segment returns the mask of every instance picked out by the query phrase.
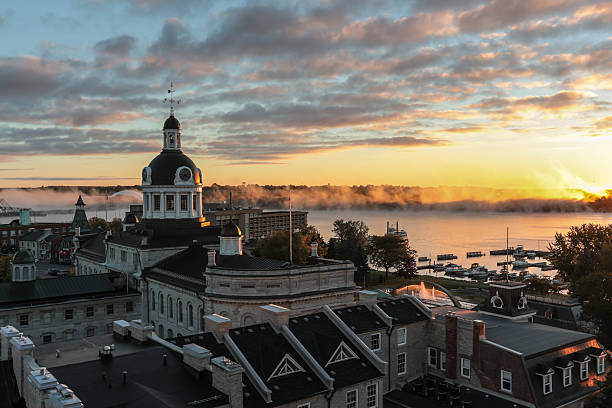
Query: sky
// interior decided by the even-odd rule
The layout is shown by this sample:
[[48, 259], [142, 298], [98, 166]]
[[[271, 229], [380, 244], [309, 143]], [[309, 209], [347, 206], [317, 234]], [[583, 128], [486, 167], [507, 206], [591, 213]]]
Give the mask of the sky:
[[367, 0], [312, 1], [90, 0], [18, 1], [4, 0], [0, 9], [0, 186], [139, 184], [141, 171], [161, 149], [161, 129], [170, 107], [162, 102], [172, 80], [181, 103], [175, 109], [183, 130], [183, 149], [203, 171], [205, 184], [263, 184], [465, 186], [546, 190], [576, 188], [596, 192], [612, 187], [612, 2], [576, 0]]

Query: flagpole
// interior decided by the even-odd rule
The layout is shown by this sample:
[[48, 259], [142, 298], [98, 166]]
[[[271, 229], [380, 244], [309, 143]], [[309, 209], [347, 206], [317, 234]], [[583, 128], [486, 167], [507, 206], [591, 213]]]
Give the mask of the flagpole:
[[292, 237], [293, 233], [292, 222], [292, 212], [291, 191], [291, 186], [289, 186], [289, 262], [292, 263]]

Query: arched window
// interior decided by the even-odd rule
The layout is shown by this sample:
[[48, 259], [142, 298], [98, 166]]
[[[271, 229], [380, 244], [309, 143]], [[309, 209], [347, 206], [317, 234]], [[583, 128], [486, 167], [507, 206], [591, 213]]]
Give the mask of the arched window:
[[160, 314], [163, 314], [164, 312], [164, 302], [163, 295], [160, 291], [159, 296], [159, 310]]
[[24, 268], [23, 266], [22, 275], [24, 280], [26, 280], [30, 279], [29, 272], [29, 267], [25, 266]]
[[173, 318], [173, 308], [172, 297], [170, 296], [168, 296], [167, 304], [168, 306], [168, 314], [169, 318]]
[[168, 329], [167, 332], [167, 336], [168, 338], [172, 338], [173, 337], [173, 333], [172, 329]]
[[158, 330], [158, 336], [162, 338], [164, 338], [164, 330], [163, 325], [160, 324]]
[[194, 323], [193, 318], [193, 306], [190, 304], [188, 304], [188, 326], [192, 327]]
[[155, 293], [153, 290], [151, 293], [151, 310], [155, 311]]
[[183, 322], [183, 305], [181, 300], [178, 300], [177, 304], [178, 312], [178, 320], [179, 322]]
[[21, 281], [20, 269], [19, 267], [15, 267], [15, 280], [19, 281], [20, 279]]

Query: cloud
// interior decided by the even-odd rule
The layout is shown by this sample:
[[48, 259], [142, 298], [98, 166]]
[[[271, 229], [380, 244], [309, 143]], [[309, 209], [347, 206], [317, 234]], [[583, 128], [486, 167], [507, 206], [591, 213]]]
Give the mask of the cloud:
[[60, 86], [60, 73], [66, 70], [65, 65], [58, 62], [34, 56], [25, 56], [21, 57], [0, 57], [0, 87], [4, 96], [16, 96], [20, 97], [29, 96], [39, 96], [50, 92], [56, 89]]
[[120, 35], [122, 36], [113, 37], [99, 42], [94, 45], [94, 50], [101, 54], [122, 58], [128, 57], [134, 48], [136, 43], [136, 38], [129, 35]]

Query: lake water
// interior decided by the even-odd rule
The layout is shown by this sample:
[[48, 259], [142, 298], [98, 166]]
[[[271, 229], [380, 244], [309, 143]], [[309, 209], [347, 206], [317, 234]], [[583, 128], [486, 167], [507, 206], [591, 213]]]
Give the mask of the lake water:
[[[545, 250], [556, 233], [566, 233], [571, 226], [587, 223], [612, 224], [612, 213], [506, 213], [438, 212], [363, 210], [310, 210], [308, 217], [309, 224], [314, 225], [326, 240], [332, 236], [333, 221], [340, 218], [347, 220], [361, 220], [367, 224], [372, 235], [384, 234], [388, 220], [394, 227], [396, 220], [400, 228], [406, 230], [411, 246], [417, 250], [419, 256], [431, 257], [433, 262], [438, 254], [451, 253], [457, 255], [459, 259], [450, 261], [467, 267], [474, 261], [491, 269], [499, 270], [497, 262], [505, 260], [505, 256], [488, 256], [490, 249], [503, 249], [506, 245], [506, 228], [509, 228], [509, 238], [510, 246], [523, 245], [526, 249]], [[33, 221], [72, 221], [71, 213], [33, 217]], [[109, 210], [108, 218], [124, 216], [125, 208]], [[487, 255], [479, 258], [466, 258], [467, 251], [481, 251]], [[541, 272], [539, 268], [529, 268], [529, 272], [553, 276], [555, 271]], [[89, 217], [95, 216], [104, 217], [104, 210], [100, 211], [86, 211]], [[0, 218], [0, 222], [8, 222], [16, 217]]]

